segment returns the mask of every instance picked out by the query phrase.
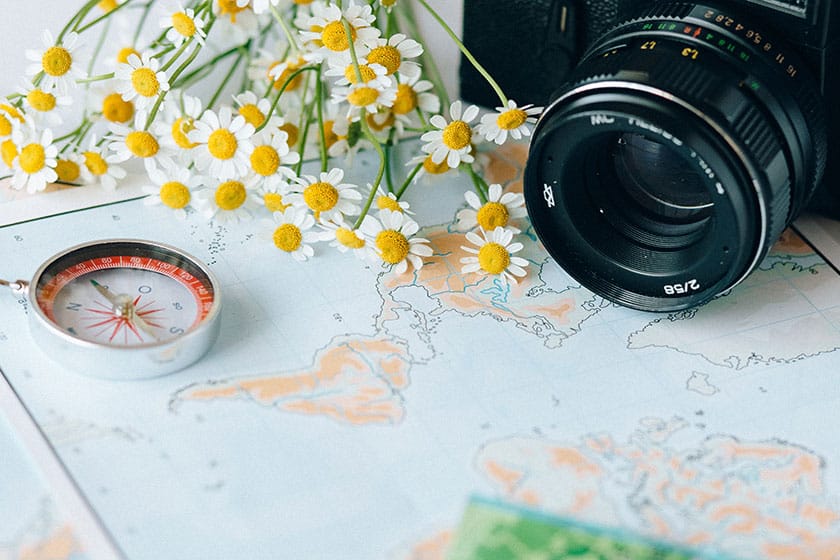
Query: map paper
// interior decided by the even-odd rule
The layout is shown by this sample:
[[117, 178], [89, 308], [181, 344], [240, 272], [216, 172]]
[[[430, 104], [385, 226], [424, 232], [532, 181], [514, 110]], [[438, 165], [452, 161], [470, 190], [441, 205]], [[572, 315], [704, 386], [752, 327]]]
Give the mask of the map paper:
[[[40, 352], [27, 327], [28, 301], [0, 293], [0, 366], [108, 533], [130, 559], [443, 559], [471, 495], [481, 495], [591, 524], [733, 558], [840, 558], [840, 330], [840, 275], [794, 232], [788, 232], [760, 267], [735, 290], [698, 309], [659, 316], [613, 306], [580, 286], [547, 257], [526, 220], [518, 225], [531, 238], [522, 253], [530, 262], [528, 276], [516, 284], [459, 272], [464, 241], [456, 215], [470, 182], [465, 176], [413, 188], [409, 199], [435, 251], [419, 272], [400, 275], [323, 248], [313, 261], [301, 264], [278, 252], [254, 224], [221, 226], [191, 215], [181, 222], [164, 209], [135, 200], [0, 228], [1, 277], [28, 279], [44, 260], [74, 244], [104, 238], [143, 238], [176, 246], [206, 262], [220, 279], [223, 302], [221, 338], [205, 358], [181, 373], [141, 382], [101, 381], [65, 369]], [[17, 542], [43, 515], [44, 496], [35, 491], [15, 508], [0, 508], [0, 560], [24, 558], [34, 544]], [[518, 190], [525, 147], [503, 147], [491, 164], [492, 179]], [[376, 164], [360, 153], [350, 180], [369, 181]], [[22, 474], [3, 465], [3, 484], [13, 486]], [[56, 512], [52, 529], [41, 531], [45, 540], [65, 525]], [[62, 558], [86, 558], [70, 548]]]

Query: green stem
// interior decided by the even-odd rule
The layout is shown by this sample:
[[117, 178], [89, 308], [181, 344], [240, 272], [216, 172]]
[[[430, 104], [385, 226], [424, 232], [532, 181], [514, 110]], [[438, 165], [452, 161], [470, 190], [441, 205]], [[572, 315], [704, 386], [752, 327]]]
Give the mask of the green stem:
[[294, 53], [298, 53], [300, 50], [293, 33], [284, 18], [273, 5], [269, 3], [270, 10], [274, 18], [280, 26], [288, 42]]
[[145, 22], [148, 16], [150, 11], [153, 4], [153, 0], [149, 0], [145, 5], [142, 13], [137, 25], [135, 32], [133, 36], [131, 45], [133, 46], [137, 44], [138, 41]]
[[353, 227], [354, 230], [360, 227], [364, 218], [369, 211], [376, 196], [384, 174], [387, 161], [382, 145], [370, 130], [366, 120], [366, 111], [362, 110], [361, 118], [362, 130], [365, 136], [373, 145], [377, 151], [380, 157], [380, 163], [377, 175], [371, 187], [371, 191], [365, 205], [362, 210]]
[[290, 83], [301, 73], [307, 71], [318, 71], [319, 67], [305, 67], [297, 70], [290, 74], [290, 75], [282, 85], [275, 95], [270, 108], [262, 124], [256, 128], [255, 132], [258, 132], [264, 128], [268, 123], [269, 119], [273, 114], [279, 102], [280, 98]]
[[81, 23], [81, 18], [74, 29], [74, 31], [80, 34], [91, 28], [112, 16], [113, 14], [129, 5], [133, 0], [126, 0], [121, 4], [120, 4], [115, 8], [101, 15], [82, 27], [78, 27], [78, 23]]
[[352, 39], [352, 30], [348, 21], [342, 17], [342, 22], [348, 43], [352, 62], [357, 81], [357, 83], [361, 85], [363, 83], [363, 79], [356, 51]]
[[323, 65], [319, 65], [316, 77], [315, 92], [318, 124], [319, 130], [319, 143], [321, 163], [321, 168], [322, 172], [326, 172], [328, 168], [328, 154], [325, 134], [323, 112], [323, 84], [320, 71]]
[[416, 165], [406, 179], [400, 188], [395, 194], [397, 200], [399, 200], [415, 177], [423, 167], [423, 162]]
[[177, 60], [186, 50], [193, 41], [194, 37], [189, 37], [176, 52], [165, 64], [161, 66], [160, 71], [166, 72]]
[[230, 56], [239, 52], [242, 47], [243, 46], [239, 45], [217, 55], [207, 62], [202, 64], [183, 77], [182, 82], [174, 83], [174, 79], [170, 78], [170, 84], [172, 84], [174, 88], [182, 89], [187, 85], [191, 84], [194, 77], [203, 72], [211, 70], [220, 61]]
[[112, 72], [111, 73], [103, 74], [86, 78], [83, 78], [75, 80], [77, 84], [84, 84], [113, 79], [116, 73]]
[[501, 88], [498, 84], [486, 70], [474, 57], [469, 51], [457, 35], [431, 6], [424, 0], [417, 0], [429, 13], [456, 44], [465, 57], [484, 78], [493, 89], [499, 98], [505, 108], [508, 104], [508, 100]]
[[487, 198], [486, 189], [488, 188], [485, 181], [480, 176], [473, 168], [470, 164], [462, 164], [461, 166], [467, 168], [470, 175], [472, 179], [474, 187], [482, 203], [483, 204], [487, 203]]
[[56, 40], [56, 44], [61, 44], [65, 35], [71, 31], [75, 25], [79, 22], [97, 5], [99, 0], [89, 0], [68, 22], [59, 34]]
[[227, 85], [233, 75], [239, 68], [239, 64], [244, 56], [244, 51], [240, 51], [240, 53], [237, 57], [224, 77], [208, 103], [207, 107], [208, 109], [213, 107]]
[[[438, 96], [445, 107], [450, 106], [450, 99], [436, 62], [427, 49], [424, 49], [421, 59], [425, 73], [428, 78], [434, 85], [435, 90]], [[421, 36], [414, 11], [413, 6], [410, 2], [404, 4], [406, 9], [405, 13], [400, 12], [399, 15], [402, 22], [408, 29], [408, 35], [414, 37], [419, 37]]]

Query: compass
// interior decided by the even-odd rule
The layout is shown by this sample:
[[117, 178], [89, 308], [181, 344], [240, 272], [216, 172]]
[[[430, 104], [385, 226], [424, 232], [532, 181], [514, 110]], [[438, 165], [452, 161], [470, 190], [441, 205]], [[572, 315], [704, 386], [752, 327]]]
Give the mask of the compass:
[[46, 354], [61, 364], [90, 376], [115, 379], [139, 379], [159, 376], [179, 370], [193, 363], [207, 352], [218, 336], [221, 304], [217, 281], [209, 269], [195, 258], [173, 247], [155, 242], [131, 239], [113, 239], [80, 244], [52, 257], [37, 270], [31, 282], [0, 280], [0, 284], [26, 294], [32, 306], [29, 316], [32, 336]]

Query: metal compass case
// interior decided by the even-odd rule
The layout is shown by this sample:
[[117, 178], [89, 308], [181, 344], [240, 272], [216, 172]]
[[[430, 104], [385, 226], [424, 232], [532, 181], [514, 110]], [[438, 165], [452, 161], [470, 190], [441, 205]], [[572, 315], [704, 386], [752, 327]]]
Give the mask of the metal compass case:
[[[547, 105], [533, 135], [525, 179], [525, 196], [533, 226], [548, 251], [566, 271], [591, 290], [622, 305], [650, 311], [671, 311], [700, 305], [736, 286], [756, 268], [778, 237], [806, 208], [840, 218], [840, 144], [837, 140], [840, 110], [832, 100], [840, 93], [839, 39], [840, 7], [826, 0], [735, 0], [698, 3], [634, 1], [485, 1], [465, 1], [465, 41], [517, 101]], [[465, 64], [461, 64], [463, 96], [492, 106], [493, 102]]]

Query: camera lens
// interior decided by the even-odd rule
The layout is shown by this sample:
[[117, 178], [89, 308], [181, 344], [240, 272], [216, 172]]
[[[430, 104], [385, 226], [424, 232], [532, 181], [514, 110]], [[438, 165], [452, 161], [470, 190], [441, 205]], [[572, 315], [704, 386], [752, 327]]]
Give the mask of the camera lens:
[[815, 83], [795, 54], [748, 21], [702, 4], [661, 4], [603, 36], [582, 59], [567, 87], [558, 92], [536, 126], [525, 173], [525, 198], [534, 228], [548, 251], [571, 276], [599, 295], [626, 306], [652, 311], [672, 311], [700, 305], [738, 284], [756, 268], [780, 234], [798, 214], [821, 180], [827, 151], [822, 103]]

